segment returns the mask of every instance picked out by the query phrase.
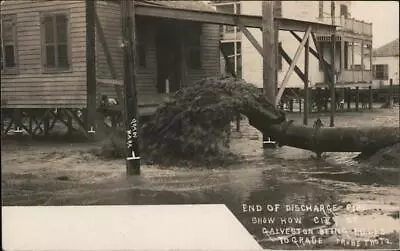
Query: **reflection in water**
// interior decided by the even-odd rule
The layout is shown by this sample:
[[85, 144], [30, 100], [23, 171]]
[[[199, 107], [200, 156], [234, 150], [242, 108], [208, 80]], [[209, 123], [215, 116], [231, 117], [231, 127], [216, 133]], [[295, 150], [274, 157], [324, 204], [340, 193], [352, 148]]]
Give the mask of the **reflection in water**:
[[[324, 244], [303, 246], [293, 243], [281, 244], [278, 237], [288, 234], [266, 232], [262, 229], [278, 229], [284, 227], [323, 229], [330, 228], [365, 228], [378, 226], [387, 233], [400, 228], [398, 220], [390, 216], [398, 204], [394, 201], [381, 201], [374, 198], [363, 198], [365, 210], [356, 213], [345, 211], [347, 203], [360, 204], [361, 199], [358, 192], [379, 198], [380, 194], [390, 191], [400, 191], [390, 187], [398, 182], [399, 169], [378, 169], [363, 167], [353, 160], [355, 154], [327, 154], [320, 160], [314, 159], [314, 154], [303, 150], [287, 147], [282, 147], [275, 150], [270, 149], [256, 152], [241, 163], [226, 169], [200, 169], [174, 168], [164, 169], [154, 166], [143, 167], [141, 175], [127, 178], [120, 165], [106, 167], [113, 177], [104, 182], [92, 178], [97, 170], [93, 170], [94, 173], [78, 173], [75, 175], [86, 175], [90, 182], [79, 185], [73, 181], [81, 177], [74, 177], [72, 172], [66, 173], [72, 178], [62, 181], [54, 179], [54, 183], [40, 183], [36, 174], [20, 174], [4, 180], [3, 186], [7, 192], [2, 192], [3, 202], [8, 205], [100, 205], [179, 204], [225, 204], [257, 240], [266, 248], [280, 249], [305, 248], [344, 248], [343, 244], [336, 244], [337, 237], [354, 236], [350, 233], [346, 235], [339, 233], [324, 236]], [[342, 209], [334, 214], [327, 212], [286, 212], [282, 210], [273, 213], [267, 212], [243, 213], [243, 204], [282, 205], [296, 204], [315, 205], [337, 205]], [[13, 182], [22, 176], [33, 181], [24, 183], [20, 198], [16, 195], [16, 188], [9, 182]], [[251, 217], [275, 217], [275, 221], [260, 224]], [[314, 217], [329, 217], [329, 224], [314, 221]], [[74, 156], [58, 160], [67, 163], [74, 160]], [[398, 241], [398, 234], [391, 245], [385, 247], [395, 246]], [[289, 222], [289, 217], [300, 219], [297, 223], [295, 221]], [[286, 223], [280, 222], [280, 218], [287, 219]], [[356, 220], [348, 222], [354, 216], [358, 216]], [[377, 210], [372, 210], [372, 205], [378, 206]], [[376, 248], [371, 245], [365, 248]], [[57, 177], [64, 174], [60, 172]], [[41, 168], [41, 163], [36, 165]], [[362, 186], [367, 184], [372, 186]]]

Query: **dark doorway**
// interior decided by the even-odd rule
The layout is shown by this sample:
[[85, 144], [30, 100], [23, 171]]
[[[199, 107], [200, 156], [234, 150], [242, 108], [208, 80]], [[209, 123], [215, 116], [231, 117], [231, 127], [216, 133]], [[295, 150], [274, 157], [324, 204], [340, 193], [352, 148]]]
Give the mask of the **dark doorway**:
[[182, 51], [181, 48], [181, 35], [180, 26], [178, 22], [167, 21], [163, 21], [158, 24], [156, 40], [157, 62], [157, 87], [158, 93], [166, 93], [166, 80], [169, 79], [169, 92], [176, 92], [180, 88], [181, 78]]

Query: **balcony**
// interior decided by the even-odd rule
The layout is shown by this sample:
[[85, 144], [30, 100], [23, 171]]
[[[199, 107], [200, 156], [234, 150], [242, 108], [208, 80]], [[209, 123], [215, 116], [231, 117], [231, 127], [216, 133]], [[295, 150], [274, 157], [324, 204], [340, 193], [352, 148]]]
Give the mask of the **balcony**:
[[[348, 33], [356, 35], [360, 35], [366, 38], [372, 39], [372, 23], [368, 23], [363, 21], [357, 20], [353, 18], [346, 18], [343, 16], [339, 17], [334, 17], [334, 22], [338, 27], [337, 26], [337, 30], [340, 34], [340, 32]], [[318, 18], [318, 21], [321, 22], [328, 24], [332, 24], [332, 18], [330, 17], [324, 17], [322, 18]]]
[[338, 81], [336, 82], [349, 83], [358, 83], [363, 82], [370, 83], [372, 80], [372, 71], [370, 70], [359, 71], [349, 70], [344, 70], [338, 77]]

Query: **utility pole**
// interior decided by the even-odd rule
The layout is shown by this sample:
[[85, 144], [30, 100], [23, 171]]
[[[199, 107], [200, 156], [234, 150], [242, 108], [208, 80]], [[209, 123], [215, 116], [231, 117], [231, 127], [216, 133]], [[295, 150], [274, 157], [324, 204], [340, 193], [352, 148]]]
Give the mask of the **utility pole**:
[[[335, 95], [336, 71], [335, 63], [336, 45], [336, 32], [335, 30], [331, 36], [331, 66], [332, 70], [331, 79], [331, 94], [330, 92], [331, 99], [330, 106], [331, 104], [330, 119], [330, 127], [334, 127], [334, 119], [336, 107]], [[331, 1], [331, 14], [332, 24], [334, 27], [335, 23], [335, 1]]]
[[126, 161], [127, 175], [136, 175], [140, 174], [140, 151], [139, 142], [138, 119], [138, 108], [136, 84], [135, 73], [135, 52], [136, 48], [135, 44], [135, 10], [134, 1], [121, 1], [120, 5], [121, 9], [122, 23], [123, 50], [124, 64], [124, 69], [123, 76], [125, 95], [125, 107], [124, 111], [126, 134], [127, 132], [126, 149]]
[[[269, 101], [273, 104], [275, 104], [276, 94], [276, 56], [275, 35], [274, 14], [273, 9], [274, 5], [274, 1], [262, 1], [262, 28], [263, 54], [263, 90], [264, 94]], [[266, 147], [271, 144], [270, 135], [263, 134], [263, 147]]]

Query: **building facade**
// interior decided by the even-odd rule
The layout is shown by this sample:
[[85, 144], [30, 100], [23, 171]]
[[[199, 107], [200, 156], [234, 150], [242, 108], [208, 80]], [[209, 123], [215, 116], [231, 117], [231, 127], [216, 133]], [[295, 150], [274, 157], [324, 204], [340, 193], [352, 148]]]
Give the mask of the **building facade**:
[[[372, 80], [372, 70], [371, 57], [362, 56], [367, 52], [372, 50], [372, 24], [351, 18], [351, 1], [333, 1], [335, 8], [334, 18], [331, 18], [331, 5], [332, 1], [275, 1], [275, 15], [279, 17], [291, 18], [300, 20], [318, 22], [337, 25], [335, 61], [336, 83], [337, 88], [344, 87], [358, 86], [361, 87], [370, 85]], [[240, 54], [237, 58], [236, 64], [241, 66], [241, 76], [248, 82], [256, 85], [262, 88], [262, 57], [253, 46], [249, 40], [236, 29], [222, 29], [221, 42], [226, 43], [231, 42], [232, 35], [234, 40], [240, 47]], [[236, 6], [235, 10], [244, 15], [254, 15], [261, 16], [262, 8], [262, 1], [212, 1], [218, 11], [228, 11], [228, 6]], [[309, 67], [310, 87], [327, 87], [327, 81], [322, 66], [317, 58], [310, 56]], [[300, 43], [287, 31], [279, 31], [279, 41], [289, 56], [293, 58], [298, 46]], [[324, 59], [329, 63], [331, 57], [330, 34], [316, 34], [316, 39], [322, 49]], [[289, 66], [285, 61], [280, 58], [278, 60], [278, 84], [282, 81]], [[293, 74], [287, 85], [288, 88], [303, 88], [303, 82], [298, 76]], [[261, 45], [262, 43], [262, 34], [260, 29], [252, 29], [248, 29]], [[297, 64], [300, 69], [304, 69], [304, 50]], [[311, 40], [309, 46], [315, 49], [315, 46]], [[303, 34], [297, 34], [301, 37]]]
[[399, 38], [398, 38], [374, 50], [372, 56], [373, 54], [372, 64], [373, 62], [373, 86], [377, 88], [389, 85], [391, 81], [393, 85], [399, 85]]

